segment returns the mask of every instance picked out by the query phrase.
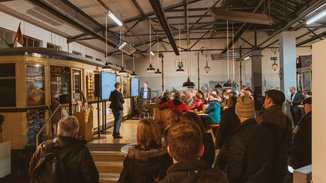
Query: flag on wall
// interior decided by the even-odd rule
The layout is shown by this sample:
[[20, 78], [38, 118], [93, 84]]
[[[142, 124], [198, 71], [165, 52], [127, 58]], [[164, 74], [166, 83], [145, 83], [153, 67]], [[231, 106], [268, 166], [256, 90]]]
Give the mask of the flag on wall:
[[17, 30], [14, 42], [14, 46], [17, 42], [22, 45], [24, 44], [24, 42], [23, 35], [21, 31], [20, 24], [21, 26], [21, 21]]

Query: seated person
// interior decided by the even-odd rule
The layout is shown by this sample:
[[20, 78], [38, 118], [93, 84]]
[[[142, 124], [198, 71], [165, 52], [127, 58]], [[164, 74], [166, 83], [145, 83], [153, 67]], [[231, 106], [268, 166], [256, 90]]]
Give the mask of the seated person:
[[181, 95], [180, 92], [175, 92], [174, 97], [174, 99], [166, 102], [162, 104], [159, 104], [158, 107], [159, 109], [163, 109], [163, 108], [167, 107], [172, 110], [177, 110], [181, 112], [189, 112], [189, 110], [187, 106], [185, 105], [181, 99]]
[[204, 104], [202, 99], [203, 97], [202, 93], [198, 92], [197, 92], [193, 103], [189, 106], [187, 107], [191, 110], [193, 110], [197, 109], [198, 111], [202, 111], [203, 109], [203, 104]]
[[[213, 124], [218, 124], [220, 123], [221, 113], [221, 105], [219, 101], [221, 100], [220, 96], [217, 94], [215, 95], [214, 93], [210, 95], [210, 102], [208, 106], [205, 111], [205, 113], [209, 115]], [[216, 133], [217, 127], [214, 127], [213, 130], [214, 136]]]
[[212, 168], [204, 161], [199, 159], [204, 154], [203, 136], [200, 129], [196, 123], [190, 122], [181, 122], [174, 125], [169, 129], [167, 137], [168, 143], [167, 150], [169, 154], [173, 159], [173, 164], [168, 168], [166, 177], [162, 180], [157, 182], [162, 183], [194, 182], [199, 183], [203, 182], [210, 183], [226, 183], [228, 182], [224, 173], [220, 170], [216, 168]]
[[162, 104], [168, 101], [170, 101], [170, 92], [166, 91], [167, 92], [164, 92], [162, 97], [159, 103], [160, 104]]
[[212, 135], [208, 130], [210, 129], [208, 125], [203, 124], [203, 122], [196, 113], [192, 112], [187, 112], [182, 115], [180, 120], [183, 121], [190, 121], [195, 123], [199, 126], [201, 131], [203, 135], [204, 155], [199, 159], [206, 161], [207, 164], [211, 166], [213, 165], [213, 163], [215, 155], [215, 148], [213, 140]]
[[159, 126], [156, 122], [149, 118], [146, 118], [139, 121], [137, 129], [137, 145], [133, 148], [129, 149], [128, 153], [124, 161], [123, 165], [124, 167], [121, 173], [119, 178], [118, 183], [128, 183], [132, 182], [147, 183], [152, 183], [163, 178], [166, 174], [167, 168], [172, 164], [172, 160], [169, 156], [165, 148], [162, 147], [161, 136], [161, 132]]

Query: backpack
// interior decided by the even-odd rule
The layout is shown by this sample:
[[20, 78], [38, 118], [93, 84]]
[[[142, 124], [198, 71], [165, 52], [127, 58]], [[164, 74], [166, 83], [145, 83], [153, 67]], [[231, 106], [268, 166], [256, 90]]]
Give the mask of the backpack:
[[31, 183], [64, 183], [68, 181], [64, 179], [69, 175], [69, 172], [65, 164], [65, 160], [68, 155], [73, 151], [76, 151], [75, 147], [77, 146], [73, 145], [67, 145], [69, 146], [63, 148], [57, 145], [52, 141], [54, 140], [48, 140], [42, 144], [42, 151], [44, 151], [45, 156], [40, 158], [37, 163], [31, 175]]

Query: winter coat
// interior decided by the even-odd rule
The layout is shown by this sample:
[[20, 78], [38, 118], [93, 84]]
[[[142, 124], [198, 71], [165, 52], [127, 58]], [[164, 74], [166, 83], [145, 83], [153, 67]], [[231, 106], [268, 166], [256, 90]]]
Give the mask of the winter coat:
[[[93, 160], [91, 155], [88, 149], [84, 144], [84, 142], [71, 137], [67, 137], [59, 136], [54, 141], [56, 146], [60, 146], [62, 149], [62, 154], [66, 154], [66, 150], [70, 151], [64, 159], [65, 161], [65, 166], [67, 167], [64, 169], [69, 171], [65, 173], [67, 182], [74, 183], [97, 183], [99, 180], [99, 174]], [[38, 161], [45, 156], [46, 152], [45, 147], [45, 143], [41, 143], [38, 147], [31, 160], [30, 165], [30, 170], [29, 168], [30, 176], [36, 165]]]
[[220, 125], [216, 133], [215, 144], [218, 149], [220, 149], [225, 141], [230, 137], [232, 132], [240, 125], [240, 122], [238, 117], [235, 112], [235, 106], [233, 106], [227, 109], [222, 112], [221, 117]]
[[167, 172], [167, 176], [162, 180], [157, 182], [162, 183], [228, 183], [228, 182], [225, 175], [222, 171], [217, 168], [212, 168], [207, 165], [205, 161], [201, 160], [193, 160], [191, 161], [179, 162], [170, 166]]
[[161, 148], [152, 149], [144, 151], [139, 149], [138, 147], [134, 147], [136, 148], [129, 149], [128, 153], [123, 163], [124, 168], [121, 173], [119, 178], [118, 183], [151, 183], [164, 177], [168, 168], [173, 162], [172, 158], [168, 154], [165, 149]]
[[283, 182], [284, 177], [288, 171], [288, 165], [289, 149], [292, 139], [292, 125], [291, 121], [282, 111], [282, 106], [275, 105], [268, 108], [261, 114], [257, 116], [257, 122], [262, 125], [269, 129], [273, 136], [274, 140], [275, 153], [274, 154], [272, 168], [273, 166], [272, 172], [273, 178], [275, 183], [279, 182]]
[[202, 99], [198, 98], [189, 106], [187, 107], [191, 110], [198, 109], [200, 111], [204, 110], [203, 109], [203, 103]]
[[211, 100], [207, 108], [206, 107], [205, 113], [209, 115], [211, 117], [212, 121], [212, 123], [220, 123], [221, 113], [220, 115], [221, 111], [221, 107], [220, 103], [216, 100]]
[[187, 106], [179, 99], [175, 99], [168, 101], [162, 104], [159, 104], [158, 107], [160, 109], [162, 109], [166, 107], [170, 108], [172, 110], [177, 110], [181, 112], [189, 112], [189, 110]]
[[293, 154], [291, 160], [291, 164], [294, 169], [300, 168], [304, 166], [310, 165], [312, 162], [312, 120], [312, 114], [310, 111], [308, 114], [304, 115], [298, 123], [298, 125], [296, 126], [294, 131], [297, 131], [292, 135], [294, 135], [293, 142]]
[[218, 167], [222, 169], [227, 175], [228, 179], [230, 183], [269, 183], [271, 176], [271, 162], [274, 148], [273, 147], [273, 140], [272, 135], [269, 130], [262, 126], [257, 124], [255, 119], [249, 119], [241, 123], [233, 132], [232, 135], [223, 145], [219, 154], [217, 158], [217, 163]]
[[212, 135], [211, 133], [204, 133], [203, 136], [204, 152], [203, 156], [199, 159], [206, 161], [206, 163], [210, 166], [214, 165], [213, 164], [213, 163], [215, 156], [215, 148], [213, 140]]
[[111, 109], [116, 111], [123, 110], [124, 98], [121, 92], [116, 90], [115, 90], [111, 92], [110, 96], [109, 101], [111, 101], [110, 107]]

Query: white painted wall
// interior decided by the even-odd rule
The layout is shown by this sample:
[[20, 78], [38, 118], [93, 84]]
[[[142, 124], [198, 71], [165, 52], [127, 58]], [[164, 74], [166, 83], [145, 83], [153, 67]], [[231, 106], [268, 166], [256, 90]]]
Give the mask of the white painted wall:
[[326, 46], [326, 39], [317, 43], [313, 44], [312, 49], [312, 78], [316, 78], [312, 80], [313, 96], [313, 105], [312, 128], [312, 178], [314, 183], [326, 183], [326, 155], [325, 157], [326, 151], [326, 135], [325, 131], [326, 127], [325, 118], [326, 120], [325, 105], [326, 101], [325, 94], [326, 86], [322, 81], [326, 76], [326, 61], [325, 63], [326, 54], [325, 50]]

